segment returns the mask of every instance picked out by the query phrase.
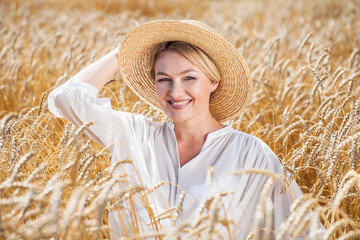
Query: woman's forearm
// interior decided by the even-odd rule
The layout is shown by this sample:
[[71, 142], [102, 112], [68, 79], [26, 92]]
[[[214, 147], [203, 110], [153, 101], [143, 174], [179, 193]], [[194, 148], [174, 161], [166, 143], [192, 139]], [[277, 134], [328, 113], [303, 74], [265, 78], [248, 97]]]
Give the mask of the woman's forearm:
[[74, 76], [77, 80], [85, 82], [90, 84], [96, 87], [100, 91], [104, 85], [118, 70], [118, 61], [117, 56], [118, 58], [119, 49], [117, 48], [107, 54], [91, 64], [84, 68], [80, 71]]

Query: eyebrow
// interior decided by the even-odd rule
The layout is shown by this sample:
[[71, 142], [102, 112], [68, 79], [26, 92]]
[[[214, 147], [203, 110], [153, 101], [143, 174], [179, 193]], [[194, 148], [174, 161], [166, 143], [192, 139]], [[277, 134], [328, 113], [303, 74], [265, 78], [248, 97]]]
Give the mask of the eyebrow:
[[[196, 72], [196, 70], [192, 69], [189, 69], [185, 70], [181, 72], [180, 73], [180, 74], [184, 74], [190, 72]], [[164, 75], [169, 76], [169, 75], [163, 72], [160, 71], [155, 74], [157, 75]]]

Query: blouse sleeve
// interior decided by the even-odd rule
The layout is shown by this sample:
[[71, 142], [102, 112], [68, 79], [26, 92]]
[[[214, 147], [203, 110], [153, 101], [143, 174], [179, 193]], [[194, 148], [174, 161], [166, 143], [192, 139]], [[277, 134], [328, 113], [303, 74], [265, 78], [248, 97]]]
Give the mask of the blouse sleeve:
[[[287, 187], [285, 191], [281, 191], [284, 185], [280, 176], [273, 179], [269, 176], [260, 172], [263, 171], [273, 173], [279, 176], [283, 175], [283, 168], [278, 158], [268, 145], [254, 136], [247, 135], [242, 139], [246, 139], [238, 146], [242, 146], [240, 149], [240, 155], [246, 159], [245, 161], [236, 161], [237, 165], [233, 168], [240, 170], [250, 170], [254, 172], [247, 174], [244, 173], [239, 176], [235, 188], [234, 196], [229, 197], [229, 207], [227, 212], [230, 216], [234, 216], [235, 222], [237, 223], [235, 236], [239, 239], [246, 239], [250, 233], [260, 233], [253, 230], [264, 229], [272, 228], [277, 235], [282, 232], [286, 235], [283, 239], [290, 239], [288, 235], [288, 228], [285, 227], [289, 219], [291, 206], [298, 198], [302, 196], [302, 192], [294, 180]], [[307, 229], [305, 235], [310, 236], [310, 229]], [[300, 236], [295, 239], [302, 239]], [[267, 233], [264, 230], [263, 234]]]
[[[273, 207], [273, 223], [275, 227], [275, 231], [278, 233], [284, 230], [286, 233], [289, 228], [284, 228], [287, 224], [284, 222], [289, 218], [291, 206], [294, 201], [303, 195], [301, 189], [293, 179], [287, 187], [285, 191], [282, 191], [284, 185], [280, 178], [276, 178], [272, 188], [270, 192], [270, 197], [272, 201]], [[267, 167], [265, 168], [279, 175], [283, 175], [283, 167], [275, 154], [264, 142], [260, 141], [260, 146], [265, 160]], [[307, 227], [305, 235], [298, 236], [296, 239], [302, 239], [310, 236], [316, 239], [320, 239], [323, 233], [323, 227], [314, 233], [310, 233], [310, 229]]]
[[79, 127], [80, 126], [89, 122], [94, 122], [85, 132], [93, 139], [101, 145], [108, 148], [112, 151], [114, 139], [114, 133], [112, 125], [113, 111], [111, 107], [110, 99], [106, 98], [96, 98], [98, 91], [96, 87], [84, 82], [78, 81], [72, 76], [66, 83], [56, 88], [49, 94], [48, 101], [48, 105], [49, 111], [56, 115], [57, 117], [61, 117], [66, 119]]

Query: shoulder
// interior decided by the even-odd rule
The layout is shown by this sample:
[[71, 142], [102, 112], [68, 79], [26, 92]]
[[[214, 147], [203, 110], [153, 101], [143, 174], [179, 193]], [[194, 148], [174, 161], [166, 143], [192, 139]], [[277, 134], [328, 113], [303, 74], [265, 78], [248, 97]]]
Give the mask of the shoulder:
[[282, 166], [278, 158], [271, 148], [263, 141], [257, 137], [252, 135], [232, 128], [232, 141], [235, 141], [235, 143], [239, 149], [243, 149], [238, 153], [243, 155], [246, 151], [249, 156], [253, 156], [254, 160], [262, 162], [265, 166], [265, 168], [271, 171], [276, 172], [282, 172]]
[[154, 121], [150, 118], [145, 117], [144, 115], [132, 113], [130, 112], [125, 112], [114, 110], [113, 111], [114, 115], [113, 124], [117, 126], [122, 125], [120, 127], [124, 128], [125, 132], [123, 133], [135, 132], [138, 134], [152, 134], [163, 129], [164, 123], [162, 123]]
[[252, 145], [249, 147], [255, 148], [264, 153], [271, 153], [275, 154], [273, 152], [267, 144], [257, 137], [247, 133], [231, 128], [231, 133], [234, 141], [241, 141], [242, 143], [248, 145]]

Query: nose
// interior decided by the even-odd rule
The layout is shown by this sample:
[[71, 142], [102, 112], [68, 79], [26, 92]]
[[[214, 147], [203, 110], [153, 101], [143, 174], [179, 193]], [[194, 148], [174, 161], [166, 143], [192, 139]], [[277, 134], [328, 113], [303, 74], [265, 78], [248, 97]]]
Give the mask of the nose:
[[179, 81], [173, 81], [170, 87], [169, 95], [173, 98], [178, 98], [182, 96], [184, 91], [184, 89], [182, 85]]

